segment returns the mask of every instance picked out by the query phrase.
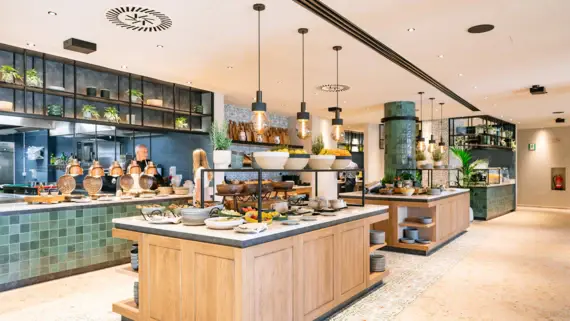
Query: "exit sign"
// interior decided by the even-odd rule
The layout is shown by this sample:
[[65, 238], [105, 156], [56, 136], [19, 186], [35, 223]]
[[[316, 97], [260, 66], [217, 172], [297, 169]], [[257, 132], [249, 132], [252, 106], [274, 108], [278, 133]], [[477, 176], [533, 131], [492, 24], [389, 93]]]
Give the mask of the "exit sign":
[[528, 144], [528, 150], [531, 151], [535, 151], [536, 149], [536, 144], [532, 143], [533, 144]]

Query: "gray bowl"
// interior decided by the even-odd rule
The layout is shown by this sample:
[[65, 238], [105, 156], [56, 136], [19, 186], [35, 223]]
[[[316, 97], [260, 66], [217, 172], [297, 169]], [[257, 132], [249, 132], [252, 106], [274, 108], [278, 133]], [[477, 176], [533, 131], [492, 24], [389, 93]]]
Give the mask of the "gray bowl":
[[441, 193], [441, 189], [437, 188], [430, 188], [432, 189], [428, 189], [427, 194], [432, 195], [440, 195]]
[[423, 224], [429, 224], [433, 222], [433, 219], [431, 217], [423, 216], [422, 217], [418, 217], [418, 221]]
[[404, 238], [406, 237], [402, 238], [399, 241], [402, 243], [410, 244], [414, 244], [415, 242], [415, 240], [414, 239]]
[[419, 238], [419, 231], [417, 228], [411, 227], [407, 227], [403, 230], [404, 238], [405, 239], [409, 239], [414, 240]]
[[415, 240], [417, 243], [424, 244], [430, 244], [431, 242], [430, 240], [424, 239], [417, 239]]

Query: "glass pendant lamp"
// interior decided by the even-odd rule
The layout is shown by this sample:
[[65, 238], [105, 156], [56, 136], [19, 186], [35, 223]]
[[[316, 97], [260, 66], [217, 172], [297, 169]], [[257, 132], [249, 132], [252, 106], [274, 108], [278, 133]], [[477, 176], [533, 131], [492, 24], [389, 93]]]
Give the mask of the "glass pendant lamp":
[[101, 177], [105, 175], [104, 170], [99, 161], [95, 159], [92, 165], [89, 169], [88, 173], [90, 176], [97, 177]]
[[306, 110], [306, 103], [304, 100], [304, 35], [309, 32], [307, 28], [301, 28], [297, 30], [302, 36], [302, 94], [301, 111], [297, 113], [297, 117], [296, 132], [298, 139], [308, 139], [311, 135], [310, 118], [310, 114]]
[[438, 145], [439, 150], [441, 153], [445, 153], [447, 149], [446, 145], [443, 140], [443, 107], [444, 103], [442, 102], [440, 102], [440, 109], [441, 113], [440, 120], [440, 141]]
[[136, 160], [131, 160], [131, 162], [128, 167], [127, 170], [128, 174], [132, 174], [130, 175], [137, 174], [141, 174], [142, 171], [140, 166], [138, 164]]
[[431, 124], [432, 130], [431, 137], [429, 141], [429, 144], [427, 149], [429, 153], [433, 153], [435, 151], [436, 147], [436, 142], [434, 138], [433, 131], [434, 126], [433, 125], [433, 103], [435, 98], [431, 97], [433, 98], [429, 98], [431, 101]]
[[256, 101], [252, 103], [252, 116], [251, 121], [253, 128], [256, 133], [261, 134], [269, 127], [269, 121], [266, 114], [266, 104], [262, 100], [262, 96], [260, 76], [260, 63], [261, 59], [260, 50], [260, 13], [265, 9], [265, 5], [259, 3], [253, 5], [253, 9], [258, 12], [258, 89], [256, 93]]
[[340, 117], [340, 113], [342, 110], [339, 106], [339, 80], [338, 82], [339, 76], [339, 62], [338, 64], [339, 51], [343, 48], [340, 46], [334, 46], [333, 48], [336, 52], [336, 70], [337, 68], [336, 77], [336, 89], [335, 87], [336, 95], [336, 106], [327, 109], [332, 112], [335, 112], [335, 116], [332, 120], [331, 138], [337, 142], [344, 142], [345, 135], [343, 127], [343, 121]]
[[74, 177], [78, 176], [83, 175], [83, 170], [78, 160], [74, 158], [70, 162], [67, 166], [68, 167], [67, 172], [69, 175]]
[[420, 96], [420, 127], [417, 138], [416, 139], [416, 150], [423, 152], [426, 150], [425, 138], [424, 138], [422, 133], [423, 125], [423, 96], [424, 92], [417, 92]]

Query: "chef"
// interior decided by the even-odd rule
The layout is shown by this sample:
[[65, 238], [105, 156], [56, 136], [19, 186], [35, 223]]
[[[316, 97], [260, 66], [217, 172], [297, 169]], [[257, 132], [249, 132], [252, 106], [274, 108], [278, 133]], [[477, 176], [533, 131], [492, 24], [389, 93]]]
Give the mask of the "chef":
[[137, 144], [135, 148], [135, 154], [136, 160], [142, 171], [144, 172], [145, 169], [149, 160], [148, 157], [148, 148], [143, 144]]

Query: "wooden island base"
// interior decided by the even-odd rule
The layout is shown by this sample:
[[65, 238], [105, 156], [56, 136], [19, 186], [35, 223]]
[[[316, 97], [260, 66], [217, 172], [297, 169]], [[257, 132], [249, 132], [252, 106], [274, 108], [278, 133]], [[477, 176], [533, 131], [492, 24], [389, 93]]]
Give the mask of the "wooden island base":
[[164, 321], [187, 320], [218, 320], [267, 321], [313, 320], [331, 311], [381, 282], [388, 272], [370, 273], [369, 253], [384, 245], [370, 245], [369, 231], [372, 225], [387, 220], [389, 216], [385, 208], [380, 214], [244, 248], [240, 248], [143, 233], [115, 228], [112, 236], [139, 241], [139, 308], [130, 299], [113, 304], [114, 311], [132, 320], [153, 320]]

